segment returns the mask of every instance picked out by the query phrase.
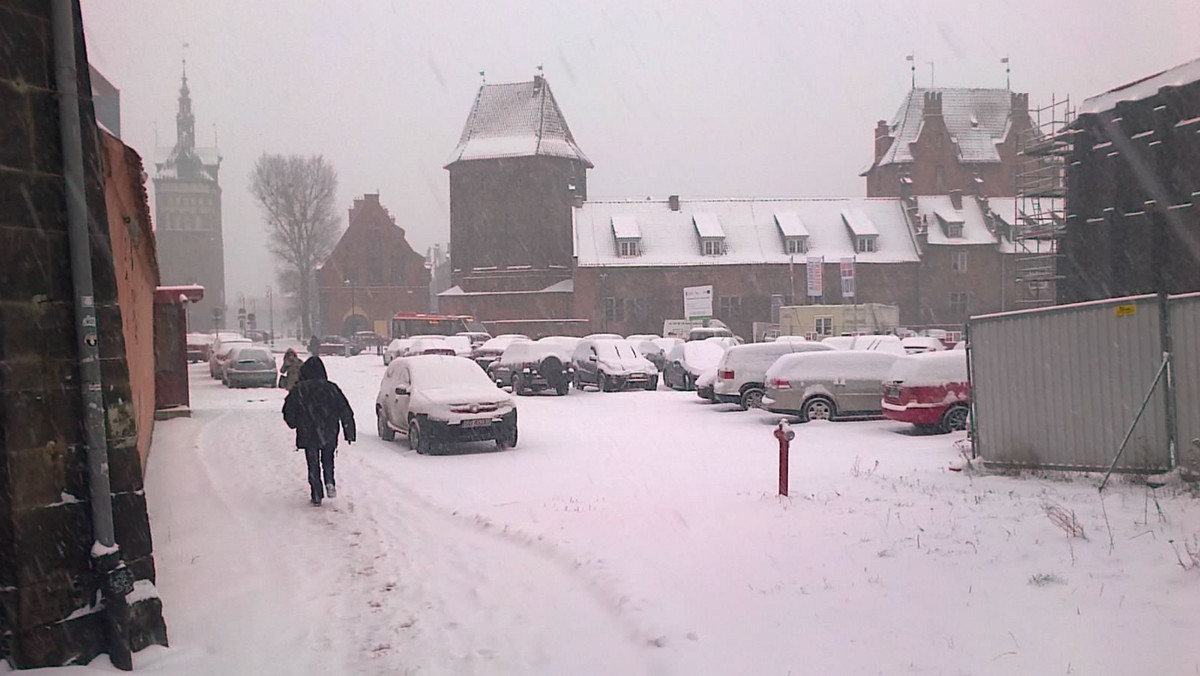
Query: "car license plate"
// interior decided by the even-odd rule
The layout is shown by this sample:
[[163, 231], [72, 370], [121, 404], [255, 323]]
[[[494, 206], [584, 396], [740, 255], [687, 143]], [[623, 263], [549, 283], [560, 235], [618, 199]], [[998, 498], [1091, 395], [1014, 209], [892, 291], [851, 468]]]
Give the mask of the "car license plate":
[[462, 421], [462, 426], [465, 428], [475, 428], [491, 426], [492, 422], [489, 417], [484, 419], [470, 419]]

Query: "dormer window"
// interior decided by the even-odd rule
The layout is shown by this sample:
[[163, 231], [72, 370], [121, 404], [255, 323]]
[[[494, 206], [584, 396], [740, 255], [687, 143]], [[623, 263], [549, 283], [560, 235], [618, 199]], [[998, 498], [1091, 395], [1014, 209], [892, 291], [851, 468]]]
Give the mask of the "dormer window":
[[958, 210], [951, 208], [940, 206], [934, 210], [934, 214], [946, 237], [950, 239], [961, 239], [964, 235], [964, 217]]
[[713, 213], [697, 213], [692, 216], [696, 232], [700, 240], [701, 252], [706, 256], [719, 256], [725, 254], [726, 250], [725, 234], [717, 215]]
[[963, 238], [963, 223], [951, 223], [947, 224], [946, 231], [947, 237], [952, 238]]
[[859, 253], [872, 253], [876, 251], [877, 247], [877, 236], [859, 236], [856, 240], [856, 251]]
[[785, 253], [789, 255], [804, 254], [808, 252], [808, 240], [809, 234], [804, 224], [797, 213], [792, 211], [775, 212], [774, 218], [783, 241]]
[[852, 208], [841, 211], [842, 220], [851, 234], [857, 253], [872, 253], [877, 251], [879, 232], [875, 225], [864, 212], [856, 208]]
[[618, 257], [635, 257], [641, 254], [641, 238], [640, 229], [635, 216], [628, 214], [616, 214], [611, 217], [612, 228], [617, 247]]

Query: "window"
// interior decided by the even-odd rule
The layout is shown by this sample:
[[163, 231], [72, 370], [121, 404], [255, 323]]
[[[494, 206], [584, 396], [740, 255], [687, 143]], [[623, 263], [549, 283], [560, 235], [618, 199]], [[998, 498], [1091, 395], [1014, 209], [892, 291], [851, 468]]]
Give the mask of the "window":
[[832, 316], [818, 316], [815, 318], [814, 333], [819, 336], [831, 336], [833, 331]]
[[872, 236], [858, 236], [856, 244], [856, 250], [860, 253], [868, 253], [876, 251], [876, 238]]
[[807, 238], [801, 237], [790, 237], [785, 240], [785, 248], [787, 254], [803, 254], [807, 253]]
[[952, 292], [950, 295], [950, 313], [957, 315], [964, 315], [969, 313], [969, 298], [970, 294], [967, 292]]
[[963, 223], [949, 223], [947, 226], [947, 238], [963, 238]]
[[637, 240], [618, 240], [618, 255], [621, 257], [634, 257], [639, 255], [639, 248]]
[[717, 239], [705, 239], [703, 242], [703, 254], [706, 256], [718, 256], [724, 254], [724, 241]]
[[958, 272], [967, 272], [967, 265], [968, 251], [955, 251], [952, 257], [951, 266], [953, 271]]
[[624, 303], [624, 299], [620, 299], [608, 296], [605, 300], [605, 317], [606, 321], [622, 322], [625, 321]]
[[719, 298], [718, 304], [719, 312], [721, 317], [729, 318], [734, 317], [740, 314], [741, 297], [723, 296]]
[[635, 320], [640, 321], [644, 321], [649, 315], [649, 299], [644, 297], [633, 298], [631, 302], [631, 309], [630, 313]]
[[935, 167], [935, 183], [934, 188], [936, 192], [940, 193], [945, 192], [946, 188], [945, 173], [945, 168], [942, 164]]

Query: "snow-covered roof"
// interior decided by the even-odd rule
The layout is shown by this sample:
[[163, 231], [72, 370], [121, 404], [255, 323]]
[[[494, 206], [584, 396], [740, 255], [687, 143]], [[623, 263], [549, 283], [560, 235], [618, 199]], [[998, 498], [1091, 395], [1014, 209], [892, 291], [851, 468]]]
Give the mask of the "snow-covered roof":
[[716, 213], [705, 212], [693, 213], [693, 219], [697, 234], [702, 238], [725, 238], [725, 233], [721, 225], [720, 218]]
[[[926, 227], [928, 237], [927, 242], [931, 245], [995, 245], [998, 239], [989, 229], [982, 210], [975, 199], [966, 196], [962, 200], [962, 209], [955, 209], [951, 197], [944, 196], [917, 196], [917, 217]], [[962, 236], [952, 238], [947, 236], [939, 219], [945, 223], [962, 224]]]
[[500, 295], [525, 295], [543, 293], [572, 293], [574, 289], [574, 279], [566, 279], [548, 286], [539, 290], [507, 291], [493, 291], [471, 292], [465, 291], [461, 286], [455, 285], [439, 293], [438, 296], [469, 296], [488, 297]]
[[1000, 158], [994, 144], [1004, 140], [1008, 129], [1012, 105], [1012, 94], [1006, 89], [954, 88], [917, 88], [911, 90], [890, 125], [893, 142], [877, 165], [913, 162], [909, 144], [918, 138], [923, 120], [926, 93], [935, 92], [942, 94], [942, 115], [949, 133], [955, 140], [961, 162], [999, 162]]
[[794, 211], [777, 211], [774, 215], [779, 229], [783, 236], [791, 238], [805, 237], [809, 234], [800, 216]]
[[[880, 263], [913, 262], [919, 260], [915, 242], [907, 224], [901, 200], [895, 198], [779, 199], [728, 198], [724, 199], [680, 199], [679, 211], [672, 211], [667, 201], [630, 200], [590, 201], [574, 210], [576, 250], [579, 266], [665, 266], [787, 263], [793, 259], [787, 254], [776, 216], [779, 212], [793, 212], [803, 224], [808, 235], [808, 256], [822, 256], [828, 261], [857, 256], [858, 261]], [[620, 257], [612, 234], [611, 220], [615, 214], [636, 216], [641, 234], [639, 256]], [[843, 220], [842, 211], [856, 209], [873, 224], [879, 235], [876, 252], [856, 253], [855, 244]], [[725, 237], [725, 253], [718, 256], [703, 256], [694, 219], [699, 214], [709, 214], [718, 218]]]
[[[1007, 254], [1022, 253], [1053, 253], [1056, 249], [1054, 241], [1050, 239], [1043, 239], [1039, 240], [1031, 239], [1015, 242], [1002, 236], [999, 243], [1002, 252]], [[987, 200], [988, 206], [993, 215], [1010, 226], [1017, 225], [1017, 213], [1019, 200], [1011, 197], [1005, 198], [992, 197]], [[1053, 210], [1061, 213], [1064, 205], [1063, 198], [1041, 198], [1041, 207], [1045, 210]]]
[[519, 157], [544, 156], [568, 158], [583, 162], [589, 168], [594, 166], [576, 143], [546, 80], [539, 77], [529, 82], [498, 84], [485, 84], [481, 86], [457, 146], [447, 163], [447, 167], [459, 161]]
[[614, 214], [611, 219], [614, 236], [619, 239], [636, 239], [642, 237], [638, 226], [636, 216], [629, 214]]
[[849, 207], [841, 211], [841, 215], [842, 219], [845, 224], [855, 236], [877, 236], [880, 234], [878, 229], [868, 216], [862, 210], [855, 207]]
[[1100, 113], [1114, 108], [1120, 101], [1140, 101], [1156, 95], [1161, 88], [1165, 87], [1186, 85], [1200, 80], [1200, 57], [1183, 64], [1126, 84], [1098, 95], [1087, 98], [1079, 108], [1078, 113], [1080, 115]]

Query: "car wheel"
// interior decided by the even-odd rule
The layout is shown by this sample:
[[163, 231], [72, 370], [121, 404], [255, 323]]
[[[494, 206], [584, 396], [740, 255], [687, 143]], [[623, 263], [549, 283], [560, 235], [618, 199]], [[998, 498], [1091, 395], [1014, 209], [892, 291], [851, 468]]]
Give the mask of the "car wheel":
[[408, 434], [408, 440], [410, 449], [414, 450], [419, 454], [428, 454], [431, 450], [431, 443], [426, 437], [417, 418], [413, 417], [409, 419]]
[[962, 431], [967, 429], [969, 413], [969, 408], [961, 404], [951, 406], [944, 414], [938, 427], [941, 432], [946, 433], [954, 431]]
[[565, 380], [555, 388], [557, 396], [565, 396], [569, 393], [569, 389], [568, 384]]
[[578, 371], [576, 371], [572, 377], [571, 383], [574, 388], [578, 391], [582, 391], [584, 386]]
[[511, 380], [512, 393], [516, 395], [521, 395], [525, 392], [522, 386], [522, 381], [520, 375], [514, 373]]
[[603, 392], [609, 392], [613, 391], [613, 385], [609, 377], [602, 372], [598, 374], [598, 383], [599, 389]]
[[801, 411], [801, 419], [805, 422], [811, 422], [817, 420], [832, 420], [835, 414], [835, 408], [832, 401], [824, 397], [814, 397], [806, 402]]
[[395, 432], [388, 423], [385, 415], [381, 409], [377, 409], [377, 430], [379, 435], [382, 440], [390, 442], [394, 440], [395, 436]]
[[764, 394], [763, 390], [756, 388], [749, 388], [742, 393], [739, 403], [742, 410], [748, 410], [752, 408], [761, 408]]
[[683, 375], [683, 391], [695, 391], [695, 383], [694, 379], [688, 374]]
[[645, 389], [649, 391], [656, 391], [658, 387], [658, 377], [652, 377], [647, 383]]
[[516, 425], [510, 426], [502, 426], [495, 441], [498, 449], [503, 450], [516, 447], [518, 440], [518, 430]]

